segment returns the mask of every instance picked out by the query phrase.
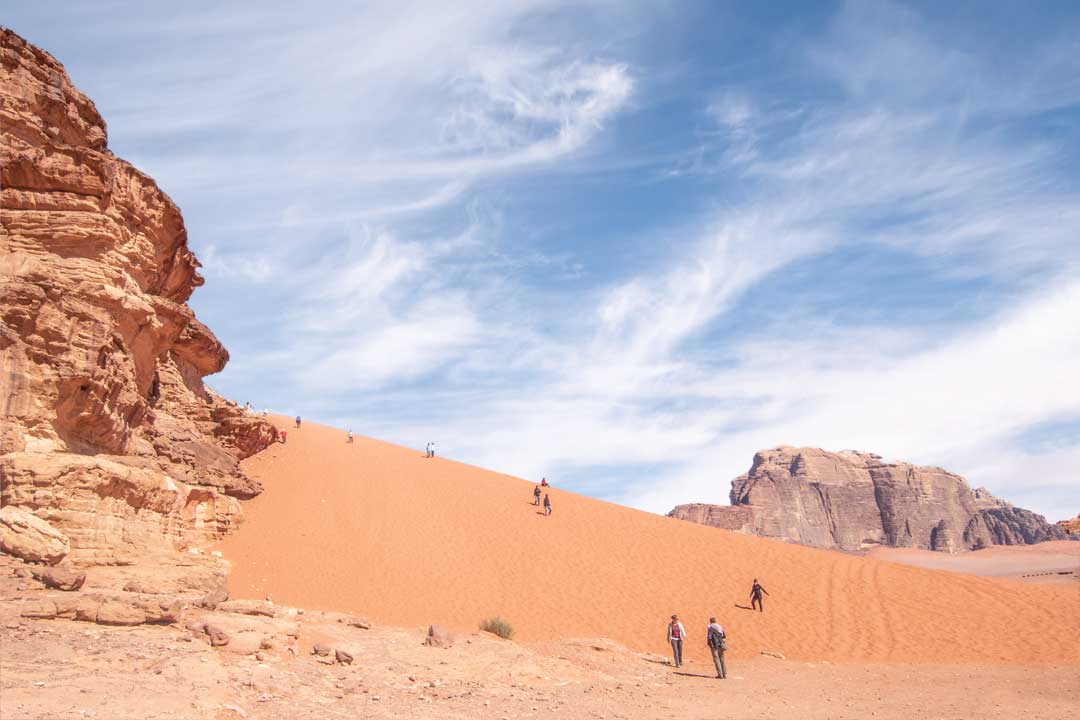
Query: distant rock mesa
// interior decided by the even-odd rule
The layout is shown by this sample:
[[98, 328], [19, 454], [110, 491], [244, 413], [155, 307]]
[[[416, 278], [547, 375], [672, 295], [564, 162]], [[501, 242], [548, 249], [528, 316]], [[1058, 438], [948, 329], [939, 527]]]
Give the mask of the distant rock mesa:
[[1038, 515], [999, 500], [983, 488], [972, 490], [962, 477], [939, 468], [884, 462], [877, 455], [859, 452], [829, 452], [821, 449], [781, 447], [756, 453], [750, 472], [733, 480], [730, 495], [731, 505], [690, 504], [677, 506], [668, 514], [679, 519], [817, 547], [855, 551], [873, 545], [923, 548], [941, 551], [969, 550], [991, 545], [1020, 545], [1067, 537], [1064, 530]]
[[[239, 470], [238, 461], [272, 443], [275, 431], [268, 422], [249, 416], [205, 387], [202, 378], [225, 367], [229, 354], [208, 328], [196, 320], [186, 301], [202, 282], [178, 208], [153, 180], [108, 151], [106, 128], [93, 103], [73, 86], [59, 61], [5, 29], [0, 34], [0, 152], [2, 167], [2, 232], [0, 254], [0, 505], [28, 511], [45, 525], [33, 525], [36, 536], [70, 541], [70, 560], [86, 565], [128, 564], [133, 556], [157, 549], [169, 551], [216, 538], [234, 526], [240, 515], [239, 499], [255, 496], [261, 488]], [[12, 514], [10, 547], [24, 547], [13, 535], [32, 527]]]

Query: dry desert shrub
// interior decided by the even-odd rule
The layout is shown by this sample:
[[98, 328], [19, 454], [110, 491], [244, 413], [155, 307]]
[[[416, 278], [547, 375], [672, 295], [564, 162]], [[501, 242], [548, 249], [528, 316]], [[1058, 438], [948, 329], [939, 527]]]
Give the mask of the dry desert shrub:
[[513, 632], [513, 627], [507, 622], [498, 616], [481, 621], [480, 630], [492, 633], [502, 638], [507, 639], [512, 638]]

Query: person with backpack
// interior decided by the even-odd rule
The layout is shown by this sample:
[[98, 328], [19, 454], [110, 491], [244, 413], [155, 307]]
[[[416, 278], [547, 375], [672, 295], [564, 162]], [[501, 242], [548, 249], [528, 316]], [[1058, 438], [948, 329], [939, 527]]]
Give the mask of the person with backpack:
[[752, 588], [750, 596], [752, 604], [752, 609], [757, 609], [761, 612], [763, 612], [763, 601], [762, 592], [765, 596], [770, 594], [759, 583], [756, 577], [753, 582]]
[[707, 629], [707, 643], [710, 649], [717, 672], [717, 679], [726, 679], [726, 665], [724, 652], [727, 650], [726, 638], [726, 634], [722, 626], [718, 624], [715, 617], [710, 617]]
[[544, 512], [546, 516], [550, 516], [552, 511], [550, 497], [548, 494], [544, 494], [543, 503]]
[[541, 496], [542, 492], [539, 485], [536, 485], [533, 492], [534, 498], [534, 506], [540, 506], [541, 502]]
[[685, 628], [679, 620], [677, 615], [672, 614], [667, 630], [668, 632], [668, 639], [672, 647], [674, 658], [674, 666], [677, 668], [681, 667], [682, 661], [682, 657], [683, 641], [686, 636]]

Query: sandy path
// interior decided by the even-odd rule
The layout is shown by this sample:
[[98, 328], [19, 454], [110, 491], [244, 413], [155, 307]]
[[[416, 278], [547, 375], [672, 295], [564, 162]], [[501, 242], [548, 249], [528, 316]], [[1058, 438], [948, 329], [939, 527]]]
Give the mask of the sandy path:
[[[531, 503], [532, 483], [440, 458], [428, 461], [422, 452], [360, 437], [346, 445], [342, 431], [307, 424], [297, 432], [289, 423], [289, 440], [245, 461], [245, 470], [265, 484], [266, 492], [246, 505], [247, 522], [221, 546], [233, 566], [232, 589], [237, 596], [263, 597], [297, 606], [364, 613], [379, 622], [408, 627], [437, 621], [471, 631], [482, 618], [498, 614], [512, 623], [522, 641], [608, 636], [634, 649], [665, 652], [665, 618], [677, 611], [688, 629], [687, 656], [704, 659], [704, 624], [712, 613], [730, 630], [733, 657], [755, 656], [764, 649], [803, 659], [962, 662], [1080, 662], [1080, 592], [1068, 587], [1030, 585], [904, 566], [741, 535], [663, 517], [552, 489], [553, 516], [544, 518]], [[764, 615], [743, 608], [754, 576], [770, 591]]]
[[949, 554], [909, 548], [875, 548], [867, 554], [870, 558], [928, 568], [1037, 583], [1058, 583], [1074, 587], [1080, 593], [1080, 586], [1076, 583], [1080, 575], [1080, 541], [1054, 541], [1025, 546], [1008, 546], [994, 547], [972, 552]]

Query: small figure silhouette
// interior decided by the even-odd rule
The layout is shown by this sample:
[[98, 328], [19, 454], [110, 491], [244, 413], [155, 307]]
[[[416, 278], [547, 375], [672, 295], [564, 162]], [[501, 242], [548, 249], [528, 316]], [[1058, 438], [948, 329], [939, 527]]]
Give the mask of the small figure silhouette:
[[762, 593], [769, 596], [769, 593], [759, 583], [757, 578], [755, 577], [750, 595], [752, 603], [752, 609], [757, 609], [761, 612], [763, 612], [763, 600]]

